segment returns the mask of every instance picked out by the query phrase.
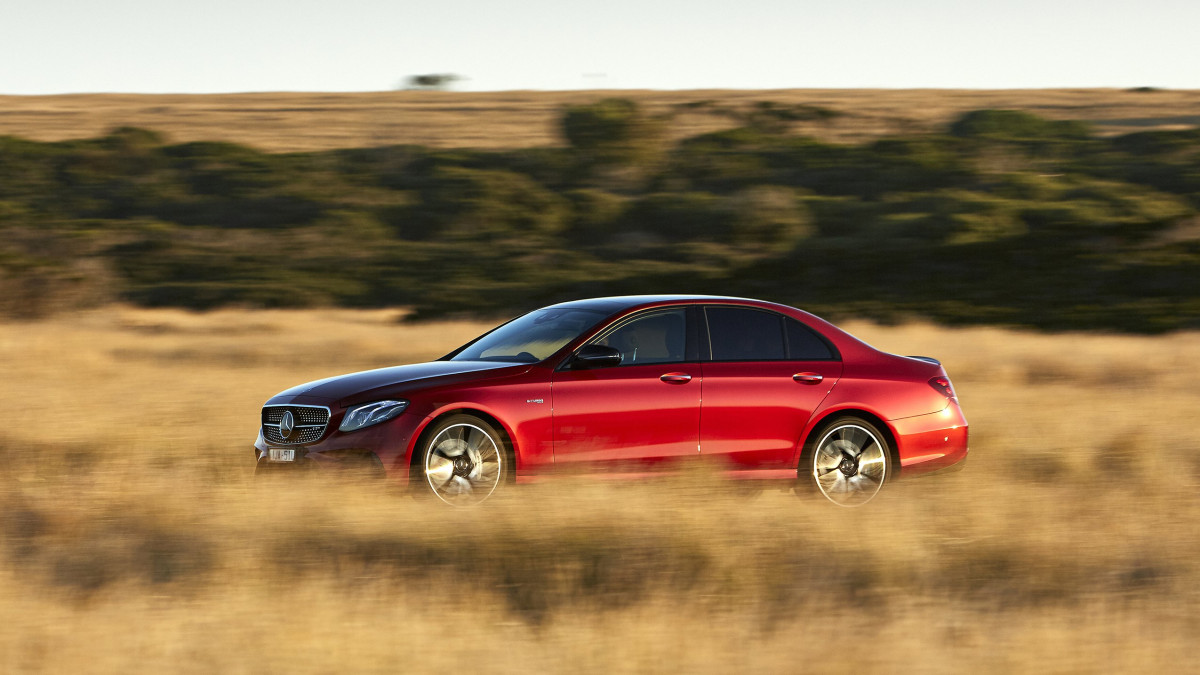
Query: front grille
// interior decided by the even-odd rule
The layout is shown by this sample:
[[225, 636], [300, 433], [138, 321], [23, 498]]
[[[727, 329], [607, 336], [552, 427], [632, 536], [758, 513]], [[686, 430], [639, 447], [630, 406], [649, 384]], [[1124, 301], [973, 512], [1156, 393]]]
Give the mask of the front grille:
[[[322, 437], [330, 419], [330, 410], [322, 406], [292, 405], [267, 405], [262, 410], [262, 434], [268, 442], [279, 444], [302, 444], [315, 442]], [[294, 429], [286, 439], [281, 430], [281, 423], [288, 412], [292, 415]]]

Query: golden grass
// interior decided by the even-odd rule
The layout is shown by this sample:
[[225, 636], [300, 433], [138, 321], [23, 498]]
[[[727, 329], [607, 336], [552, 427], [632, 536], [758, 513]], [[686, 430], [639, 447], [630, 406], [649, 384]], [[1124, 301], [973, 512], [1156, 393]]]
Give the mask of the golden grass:
[[[98, 136], [118, 126], [139, 126], [162, 131], [173, 141], [230, 141], [276, 152], [320, 150], [400, 144], [495, 149], [560, 145], [562, 141], [558, 125], [562, 107], [610, 96], [629, 97], [657, 114], [690, 102], [711, 101], [724, 107], [745, 108], [759, 101], [824, 106], [846, 114], [832, 121], [799, 125], [800, 132], [830, 141], [855, 142], [890, 134], [903, 134], [942, 128], [966, 111], [987, 108], [1023, 109], [1053, 119], [1074, 119], [1092, 122], [1101, 133], [1111, 134], [1154, 129], [1190, 128], [1200, 124], [1200, 90], [1136, 92], [1113, 89], [978, 90], [918, 90], [790, 89], [786, 90], [580, 91], [539, 92], [525, 91], [473, 93], [404, 91], [357, 93], [252, 93], [209, 95], [78, 94], [49, 96], [0, 96], [0, 134], [49, 141]], [[681, 138], [732, 126], [730, 120], [700, 110], [678, 115], [671, 127], [672, 136]]]
[[569, 480], [518, 488], [478, 509], [453, 511], [410, 500], [380, 484], [311, 480], [253, 481], [251, 449], [260, 403], [281, 388], [338, 372], [433, 358], [487, 327], [479, 323], [401, 324], [395, 311], [223, 311], [206, 314], [113, 307], [76, 316], [0, 325], [1, 401], [11, 420], [0, 433], [0, 561], [0, 672], [415, 672], [847, 672], [1167, 672], [1186, 668], [1200, 624], [1200, 565], [1196, 492], [1200, 463], [1192, 422], [1200, 405], [1200, 334], [1175, 334], [1157, 338], [850, 324], [851, 331], [887, 351], [936, 355], [947, 364], [972, 425], [972, 457], [964, 472], [892, 484], [871, 506], [849, 511], [774, 491], [749, 499], [708, 475], [694, 475], [636, 486]]

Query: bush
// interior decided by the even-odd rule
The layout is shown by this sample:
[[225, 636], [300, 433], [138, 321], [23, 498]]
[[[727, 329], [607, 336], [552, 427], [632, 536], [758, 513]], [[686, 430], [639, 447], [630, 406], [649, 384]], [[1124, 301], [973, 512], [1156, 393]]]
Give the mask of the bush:
[[582, 243], [599, 243], [612, 234], [628, 207], [628, 199], [624, 197], [597, 189], [582, 188], [569, 191], [565, 195], [572, 205], [572, 215], [569, 231], [571, 238]]
[[811, 217], [793, 189], [779, 186], [756, 186], [737, 193], [728, 199], [726, 207], [730, 213], [729, 242], [745, 247], [773, 251], [789, 251], [799, 241], [813, 234]]
[[564, 200], [526, 176], [509, 171], [481, 170], [445, 166], [436, 170], [434, 175], [420, 192], [420, 203], [415, 205], [410, 215], [414, 230], [405, 232], [406, 236], [419, 239], [434, 239], [482, 243], [500, 241], [532, 245], [560, 232], [565, 226], [568, 215], [568, 206]]
[[640, 110], [636, 103], [627, 99], [609, 98], [594, 103], [565, 108], [561, 121], [564, 138], [585, 164], [644, 164], [661, 152], [666, 130], [662, 121], [649, 117]]
[[1026, 112], [1014, 110], [979, 110], [967, 113], [953, 123], [950, 128], [950, 133], [955, 136], [973, 139], [1006, 142], [1020, 142], [1054, 140], [1087, 140], [1091, 133], [1086, 123], [1075, 121], [1051, 121]]

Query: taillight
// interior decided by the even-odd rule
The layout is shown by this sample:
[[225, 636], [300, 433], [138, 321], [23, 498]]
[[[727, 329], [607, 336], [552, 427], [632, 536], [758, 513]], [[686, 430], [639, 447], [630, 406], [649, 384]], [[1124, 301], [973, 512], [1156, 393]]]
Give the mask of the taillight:
[[944, 396], [949, 399], [957, 401], [957, 398], [952, 386], [951, 381], [946, 376], [939, 376], [929, 379], [928, 384]]

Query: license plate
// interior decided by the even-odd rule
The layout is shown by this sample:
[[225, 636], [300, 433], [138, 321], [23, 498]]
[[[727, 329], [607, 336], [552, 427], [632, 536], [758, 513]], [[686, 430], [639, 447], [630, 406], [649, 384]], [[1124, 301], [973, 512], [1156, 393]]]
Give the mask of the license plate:
[[269, 460], [275, 462], [291, 462], [295, 461], [295, 449], [289, 448], [269, 448]]

